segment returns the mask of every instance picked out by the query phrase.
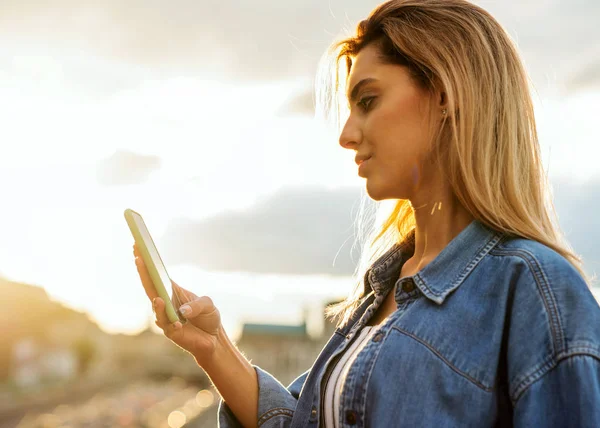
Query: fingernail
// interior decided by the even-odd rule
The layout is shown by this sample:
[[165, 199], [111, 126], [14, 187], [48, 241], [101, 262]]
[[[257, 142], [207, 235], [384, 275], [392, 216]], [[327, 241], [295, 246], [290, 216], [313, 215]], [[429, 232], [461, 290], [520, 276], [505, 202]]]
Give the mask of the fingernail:
[[152, 299], [152, 304], [153, 308], [156, 308], [156, 297]]
[[184, 316], [187, 316], [192, 313], [190, 312], [192, 311], [190, 306], [186, 304], [187, 305], [182, 305], [179, 309], [180, 313]]

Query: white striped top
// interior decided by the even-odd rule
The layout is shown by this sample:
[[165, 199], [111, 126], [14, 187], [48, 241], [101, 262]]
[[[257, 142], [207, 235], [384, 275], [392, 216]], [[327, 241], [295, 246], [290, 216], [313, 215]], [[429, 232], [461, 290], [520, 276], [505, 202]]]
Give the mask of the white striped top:
[[325, 427], [330, 428], [339, 428], [339, 414], [341, 390], [347, 375], [348, 371], [356, 356], [364, 346], [373, 333], [377, 329], [372, 326], [364, 326], [355, 338], [353, 342], [350, 346], [340, 358], [336, 364], [327, 382], [325, 391], [324, 406]]

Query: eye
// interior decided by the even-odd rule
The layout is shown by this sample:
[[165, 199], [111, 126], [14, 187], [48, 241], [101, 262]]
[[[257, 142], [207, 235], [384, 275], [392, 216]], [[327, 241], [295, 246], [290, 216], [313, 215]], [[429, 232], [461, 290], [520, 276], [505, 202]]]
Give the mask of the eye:
[[377, 97], [371, 96], [367, 96], [362, 98], [356, 104], [365, 112], [369, 111], [372, 101]]

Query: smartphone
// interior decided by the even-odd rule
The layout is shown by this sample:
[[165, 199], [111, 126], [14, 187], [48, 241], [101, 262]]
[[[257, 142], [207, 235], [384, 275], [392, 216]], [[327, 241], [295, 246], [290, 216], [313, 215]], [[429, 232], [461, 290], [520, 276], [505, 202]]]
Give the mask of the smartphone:
[[137, 247], [140, 253], [151, 278], [158, 295], [163, 299], [168, 319], [173, 323], [180, 321], [183, 325], [187, 320], [174, 308], [179, 308], [183, 303], [181, 297], [176, 291], [174, 294], [171, 280], [146, 225], [141, 215], [132, 209], [126, 209], [124, 215]]

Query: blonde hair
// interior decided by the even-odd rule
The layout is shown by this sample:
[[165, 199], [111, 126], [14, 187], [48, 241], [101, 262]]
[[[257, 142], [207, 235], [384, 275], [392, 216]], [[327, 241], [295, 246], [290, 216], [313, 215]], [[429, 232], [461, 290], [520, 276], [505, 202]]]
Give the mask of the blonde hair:
[[[321, 66], [317, 89], [319, 105], [330, 119], [334, 113], [339, 127], [342, 104], [341, 95], [355, 56], [366, 46], [376, 43], [383, 62], [405, 66], [415, 82], [432, 93], [441, 87], [447, 98], [448, 113], [444, 122], [434, 134], [433, 147], [435, 154], [445, 160], [439, 164], [455, 196], [474, 218], [494, 229], [510, 235], [535, 240], [555, 250], [569, 261], [589, 283], [580, 259], [570, 248], [559, 228], [548, 181], [543, 169], [528, 78], [515, 47], [510, 38], [497, 21], [485, 10], [464, 0], [391, 0], [377, 7], [367, 19], [359, 23], [355, 36], [337, 42], [329, 49]], [[364, 297], [362, 277], [369, 266], [391, 246], [406, 239], [415, 226], [414, 212], [409, 200], [397, 200], [392, 211], [381, 224], [375, 223], [368, 242], [364, 246], [356, 271], [357, 284], [354, 291], [342, 302], [327, 308], [326, 315], [345, 324]], [[347, 68], [339, 68], [343, 58]]]

